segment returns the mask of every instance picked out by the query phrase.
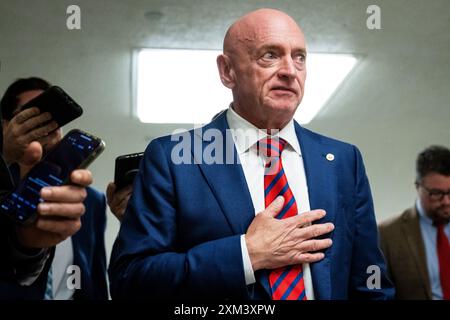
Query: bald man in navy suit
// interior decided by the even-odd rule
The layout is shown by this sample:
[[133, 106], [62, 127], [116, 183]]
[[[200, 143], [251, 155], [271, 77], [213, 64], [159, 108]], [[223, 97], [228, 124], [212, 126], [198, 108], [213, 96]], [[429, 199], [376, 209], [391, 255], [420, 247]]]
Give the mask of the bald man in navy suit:
[[[285, 13], [271, 9], [261, 9], [243, 16], [228, 29], [224, 42], [224, 52], [216, 59], [222, 83], [233, 92], [233, 101], [228, 110], [218, 115], [213, 121], [202, 128], [153, 140], [147, 147], [118, 237], [114, 246], [110, 268], [111, 294], [113, 298], [210, 298], [298, 300], [327, 299], [391, 299], [395, 291], [386, 276], [386, 267], [378, 245], [377, 230], [370, 190], [361, 155], [355, 146], [325, 137], [301, 127], [293, 118], [304, 92], [307, 51], [303, 33], [295, 21]], [[377, 282], [370, 279], [374, 269]]]

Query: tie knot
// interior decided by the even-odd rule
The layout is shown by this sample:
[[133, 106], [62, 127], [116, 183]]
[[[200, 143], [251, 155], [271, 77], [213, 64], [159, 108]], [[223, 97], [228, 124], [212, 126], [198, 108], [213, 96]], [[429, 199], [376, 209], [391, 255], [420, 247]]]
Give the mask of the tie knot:
[[266, 157], [280, 157], [281, 154], [284, 149], [286, 142], [285, 140], [277, 136], [275, 137], [267, 137], [262, 139], [257, 142], [257, 146], [258, 154], [261, 154]]
[[432, 222], [434, 223], [433, 224], [438, 230], [439, 231], [443, 231], [445, 227], [448, 223], [448, 221], [444, 220], [436, 220]]

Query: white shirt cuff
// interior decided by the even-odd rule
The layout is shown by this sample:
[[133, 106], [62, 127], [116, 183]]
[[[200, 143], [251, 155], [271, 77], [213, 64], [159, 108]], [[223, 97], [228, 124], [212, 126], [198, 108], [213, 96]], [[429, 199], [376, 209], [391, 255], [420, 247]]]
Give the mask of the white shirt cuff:
[[241, 235], [241, 250], [242, 254], [245, 277], [246, 286], [255, 283], [256, 281], [250, 258], [248, 252], [247, 245], [246, 247], [245, 235]]

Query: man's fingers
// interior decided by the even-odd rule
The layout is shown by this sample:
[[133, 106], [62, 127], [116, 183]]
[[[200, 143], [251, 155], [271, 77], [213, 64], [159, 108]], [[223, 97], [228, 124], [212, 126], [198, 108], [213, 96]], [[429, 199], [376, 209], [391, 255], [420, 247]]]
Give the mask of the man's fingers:
[[116, 192], [117, 196], [121, 198], [123, 198], [130, 194], [131, 194], [133, 187], [131, 184], [123, 188]]
[[85, 187], [91, 184], [93, 181], [92, 175], [90, 171], [85, 169], [77, 169], [79, 170], [74, 170], [71, 174], [71, 182], [77, 185], [83, 186]]
[[78, 231], [81, 227], [81, 223], [80, 219], [72, 219], [74, 220], [66, 219], [56, 219], [52, 218], [40, 217], [36, 222], [35, 226], [39, 229], [43, 231], [54, 233], [59, 235], [63, 238], [67, 238], [67, 237], [72, 235]]
[[51, 120], [51, 114], [47, 112], [46, 112], [44, 113], [43, 113], [28, 119], [24, 122], [20, 124], [22, 128], [21, 127], [21, 132], [26, 133], [38, 127]]
[[122, 209], [126, 209], [128, 203], [131, 196], [131, 194], [126, 194], [119, 198], [120, 200], [118, 204], [118, 206]]
[[332, 245], [332, 240], [330, 239], [322, 239], [318, 240], [310, 240], [304, 241], [299, 244], [298, 249], [302, 252], [312, 252], [322, 250], [328, 248]]
[[276, 217], [283, 207], [284, 203], [284, 199], [282, 196], [278, 196], [263, 212], [267, 212], [269, 214], [273, 217]]
[[132, 187], [130, 186], [128, 186], [123, 189], [117, 192], [116, 193], [114, 196], [114, 201], [112, 201], [114, 204], [122, 208], [122, 207], [126, 207], [127, 204], [131, 196], [132, 191]]
[[52, 135], [58, 127], [58, 124], [54, 121], [48, 123], [41, 127], [33, 127], [30, 131], [29, 129], [26, 135], [26, 140], [30, 141], [44, 138]]
[[316, 224], [298, 229], [296, 232], [299, 237], [306, 240], [306, 239], [310, 239], [315, 238], [328, 233], [332, 231], [334, 229], [334, 225], [331, 223], [326, 223], [322, 224]]
[[52, 216], [60, 218], [73, 219], [78, 219], [84, 214], [85, 210], [85, 206], [81, 202], [71, 203], [49, 202], [45, 202], [38, 205], [38, 211], [41, 217], [47, 217]]
[[324, 217], [327, 213], [325, 211], [321, 209], [316, 209], [318, 210], [314, 210], [307, 212], [302, 213], [298, 215], [285, 219], [284, 220], [288, 221], [289, 218], [290, 223], [294, 223], [297, 227], [301, 227], [309, 224]]
[[16, 115], [13, 117], [12, 121], [14, 121], [18, 124], [22, 124], [23, 123], [29, 119], [38, 115], [39, 115], [40, 111], [40, 109], [36, 107], [32, 107], [32, 108], [27, 109], [20, 112]]
[[57, 144], [61, 139], [60, 135], [58, 130], [53, 130], [52, 132], [45, 136], [41, 136], [38, 140], [44, 148], [44, 149], [49, 146], [53, 146]]
[[63, 185], [65, 186], [51, 187], [46, 187], [41, 189], [41, 198], [45, 201], [51, 202], [72, 203], [83, 202], [87, 195], [86, 189], [81, 187], [70, 185]]
[[26, 148], [22, 157], [22, 159], [19, 159], [19, 163], [27, 166], [31, 166], [34, 165], [41, 159], [43, 152], [41, 144], [38, 142], [34, 141], [29, 144]]
[[112, 182], [111, 182], [107, 185], [106, 194], [108, 205], [112, 205], [111, 204], [114, 194], [116, 187], [116, 185]]
[[316, 262], [321, 260], [325, 257], [324, 253], [320, 252], [316, 252], [318, 253], [301, 253], [297, 255], [296, 255], [294, 264], [309, 263], [311, 263]]

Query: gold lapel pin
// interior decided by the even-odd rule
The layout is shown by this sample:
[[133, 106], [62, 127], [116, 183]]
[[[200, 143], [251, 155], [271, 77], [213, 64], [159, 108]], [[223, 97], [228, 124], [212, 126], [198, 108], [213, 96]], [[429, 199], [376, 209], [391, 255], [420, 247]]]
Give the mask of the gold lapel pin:
[[335, 158], [334, 154], [330, 153], [329, 152], [326, 156], [326, 159], [329, 161], [333, 161]]

